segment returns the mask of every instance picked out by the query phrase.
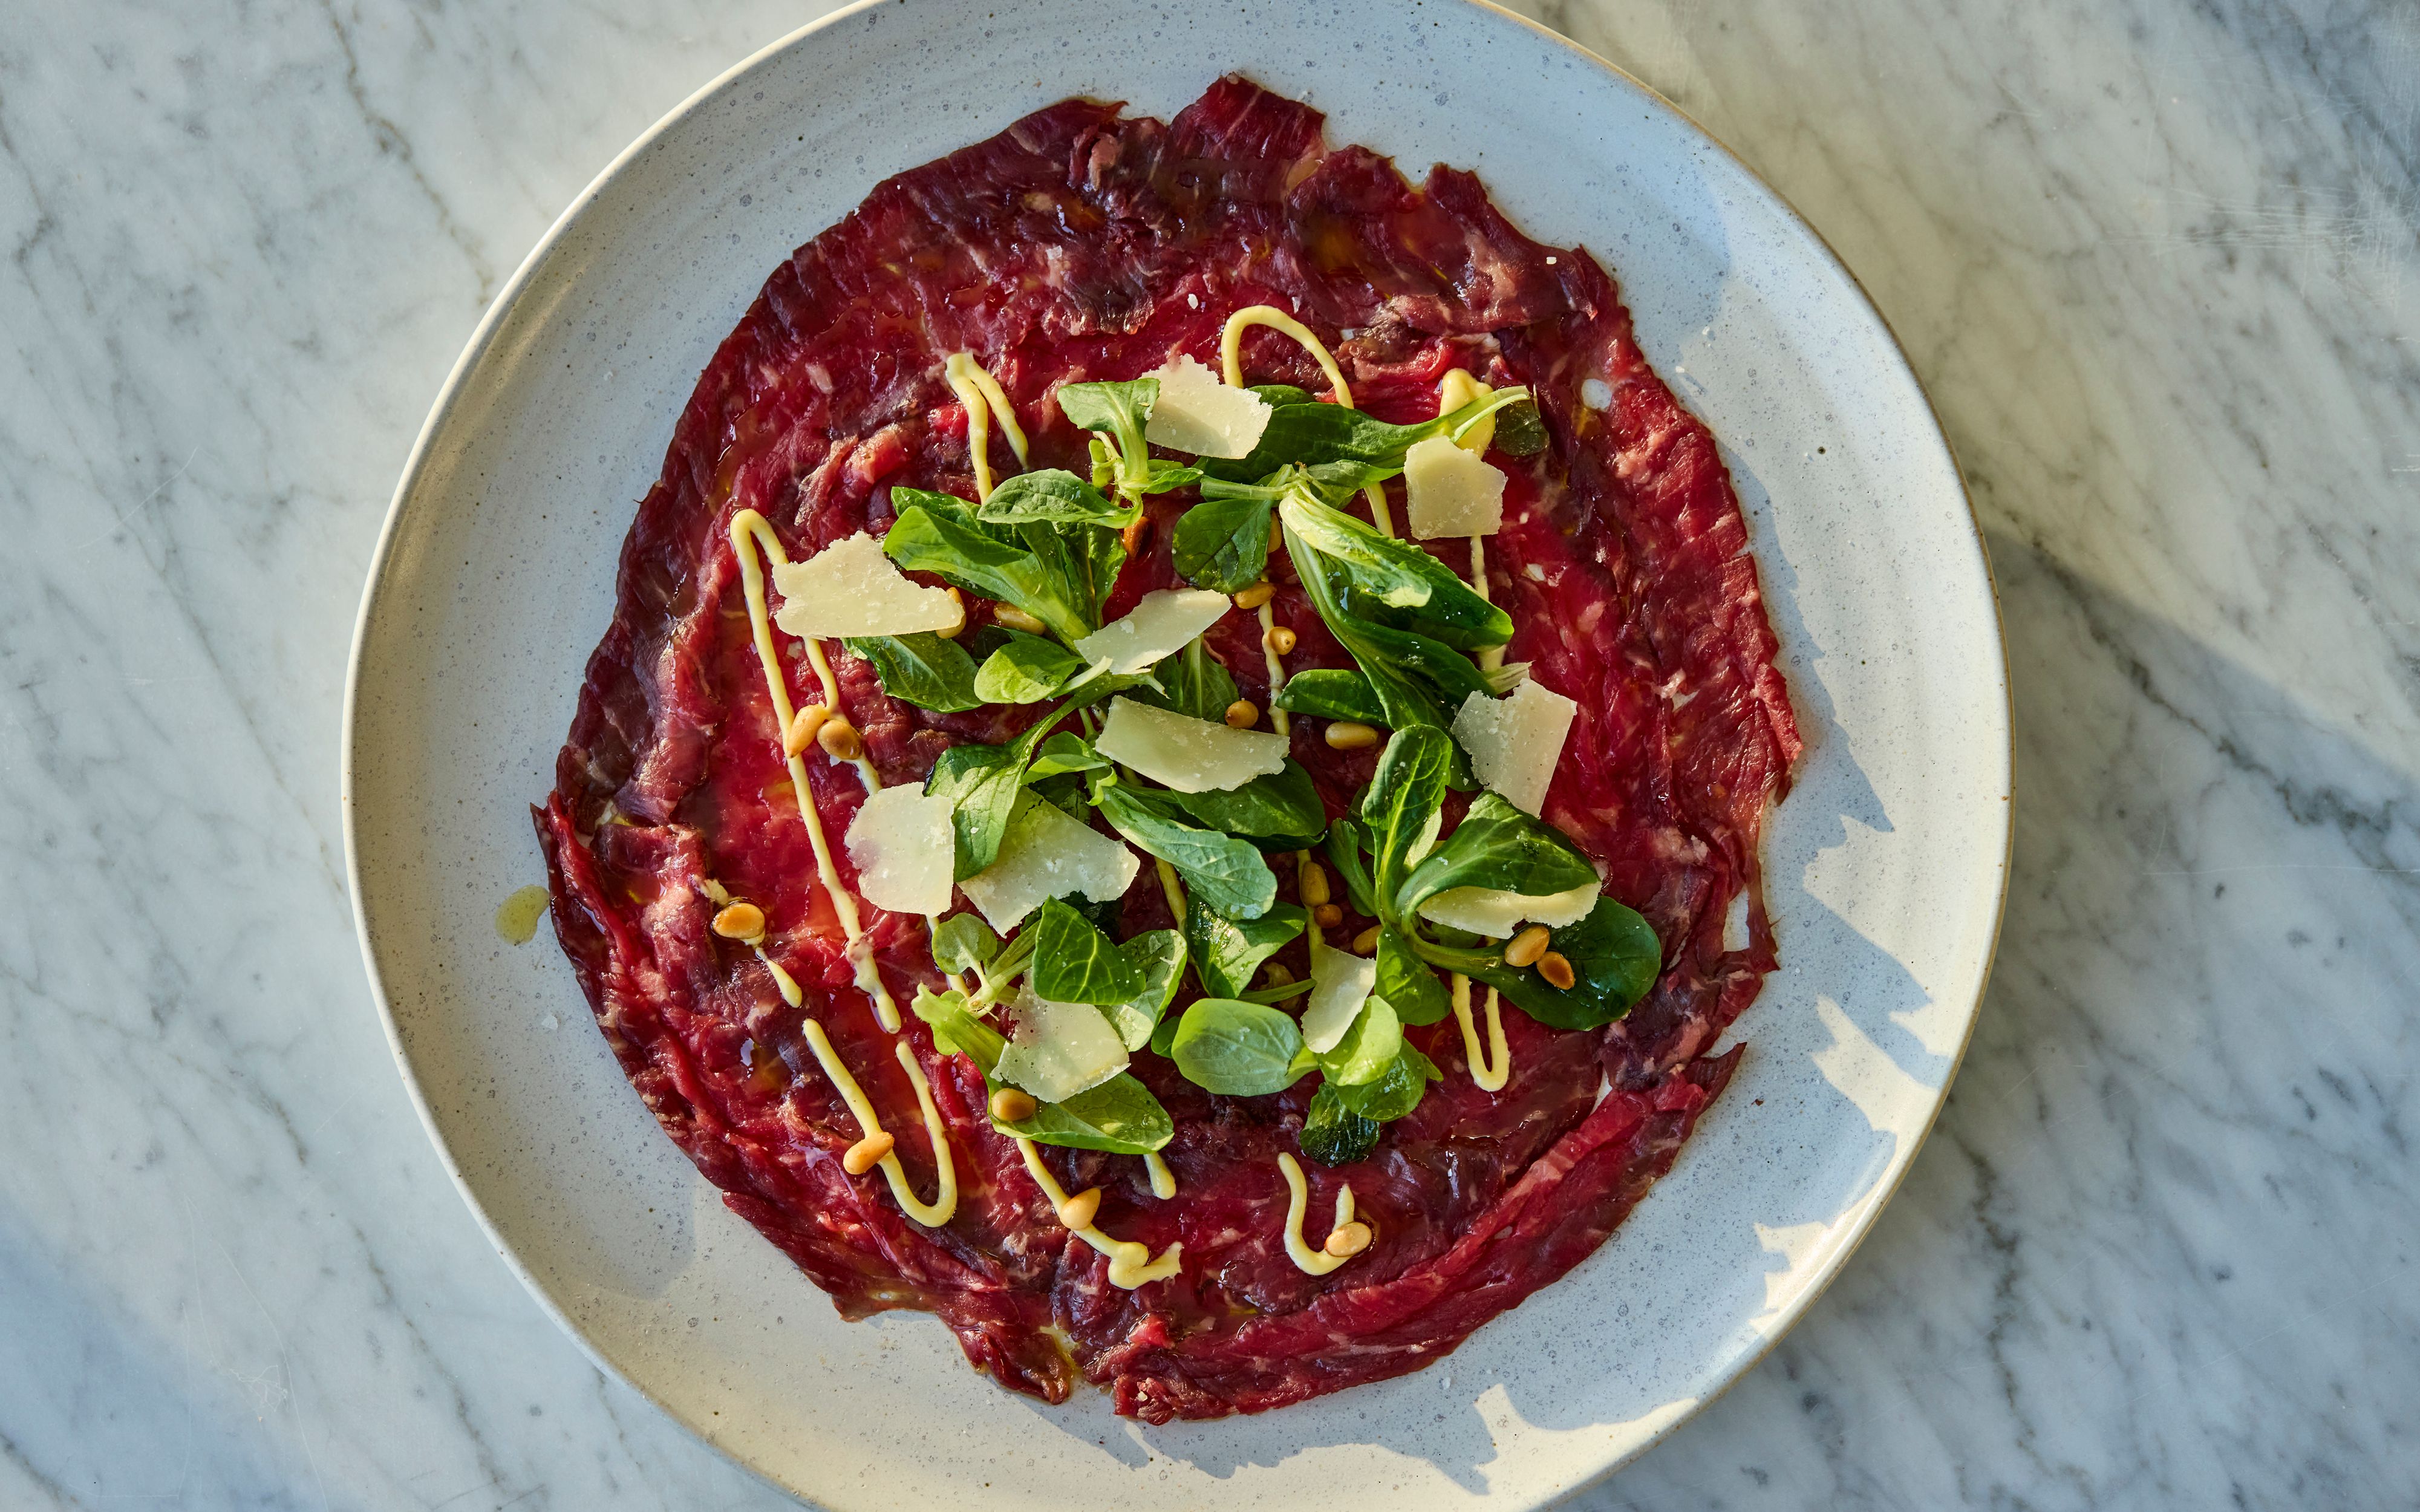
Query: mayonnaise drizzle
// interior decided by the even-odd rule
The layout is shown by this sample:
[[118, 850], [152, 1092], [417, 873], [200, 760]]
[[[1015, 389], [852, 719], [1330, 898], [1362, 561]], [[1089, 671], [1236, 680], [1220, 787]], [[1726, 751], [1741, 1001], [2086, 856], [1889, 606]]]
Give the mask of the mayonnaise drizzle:
[[1146, 1151], [1142, 1156], [1152, 1193], [1158, 1200], [1171, 1200], [1176, 1196], [1178, 1188], [1173, 1173], [1157, 1151]]
[[[740, 567], [754, 640], [776, 717], [776, 730], [787, 731], [794, 712], [773, 639], [759, 553], [778, 565], [787, 564], [786, 551], [768, 521], [757, 512], [747, 508], [735, 516], [729, 532]], [[864, 933], [855, 897], [843, 887], [808, 783], [802, 754], [786, 756], [787, 769], [822, 880], [848, 942], [857, 985], [874, 1000], [877, 1019], [885, 1030], [894, 1032], [901, 1026], [898, 1010], [868, 951], [857, 948]], [[811, 663], [821, 680], [830, 709], [840, 707], [837, 683], [818, 643], [811, 639], [805, 642]], [[881, 785], [870, 761], [861, 757], [857, 764], [869, 793]]]
[[944, 366], [944, 380], [961, 401], [968, 418], [968, 437], [979, 503], [987, 498], [993, 487], [988, 454], [990, 422], [996, 419], [1021, 468], [1028, 463], [1028, 442], [1011, 405], [997, 380], [968, 351], [951, 354]]
[[[1147, 1246], [1138, 1242], [1114, 1240], [1092, 1225], [1069, 1230], [1110, 1259], [1108, 1277], [1111, 1285], [1129, 1291], [1148, 1283], [1176, 1274], [1181, 1268], [1182, 1242], [1171, 1243], [1156, 1260], [1151, 1259]], [[1016, 1141], [1030, 1175], [1056, 1211], [1067, 1202], [1068, 1196], [1041, 1158], [1037, 1145], [1030, 1139], [1019, 1135]]]
[[[1326, 1275], [1348, 1262], [1351, 1257], [1336, 1257], [1304, 1243], [1301, 1228], [1308, 1206], [1309, 1187], [1301, 1167], [1290, 1152], [1280, 1152], [1277, 1159], [1290, 1193], [1288, 1212], [1282, 1238], [1290, 1260], [1306, 1274]], [[1349, 1183], [1340, 1187], [1331, 1231], [1355, 1221], [1355, 1196]]]
[[[916, 1091], [936, 1160], [938, 1179], [936, 1200], [928, 1205], [916, 1197], [894, 1149], [878, 1162], [893, 1196], [907, 1215], [923, 1227], [939, 1227], [953, 1217], [958, 1194], [951, 1148], [944, 1134], [944, 1126], [927, 1082], [907, 1041], [894, 1043], [897, 1057]], [[884, 1132], [879, 1118], [860, 1084], [837, 1054], [820, 1022], [810, 1017], [803, 1025], [803, 1036], [824, 1072], [839, 1091], [867, 1138]]]
[[1472, 985], [1469, 977], [1455, 973], [1451, 978], [1451, 1007], [1461, 1029], [1467, 1063], [1474, 1085], [1489, 1093], [1502, 1089], [1509, 1080], [1511, 1066], [1508, 1042], [1503, 1026], [1497, 990], [1490, 986], [1486, 1004], [1487, 1045], [1483, 1048], [1475, 1026], [1471, 999]]

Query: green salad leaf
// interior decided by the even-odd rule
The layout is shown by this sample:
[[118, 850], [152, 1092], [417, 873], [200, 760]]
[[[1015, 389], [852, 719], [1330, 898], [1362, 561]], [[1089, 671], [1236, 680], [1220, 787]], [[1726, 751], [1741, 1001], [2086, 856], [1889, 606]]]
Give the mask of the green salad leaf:
[[1002, 630], [1008, 640], [991, 654], [972, 674], [971, 690], [983, 702], [1031, 703], [1053, 697], [1088, 669], [1083, 658], [1057, 642], [1021, 632]]
[[[1032, 1118], [1012, 1123], [994, 1120], [995, 1128], [1046, 1144], [1138, 1155], [1163, 1149], [1172, 1137], [1173, 1124], [1163, 1104], [1131, 1073], [1122, 1072], [1059, 1103], [1040, 1103]], [[945, 1052], [967, 1055], [985, 1075], [987, 1093], [998, 1089], [993, 1078], [1006, 1038], [971, 1011], [963, 994], [920, 989], [910, 1008], [930, 1028], [937, 1046]]]
[[1313, 1095], [1297, 1141], [1306, 1158], [1330, 1167], [1349, 1165], [1366, 1158], [1374, 1147], [1383, 1127], [1378, 1122], [1354, 1111], [1345, 1103], [1338, 1088], [1324, 1084]]
[[1367, 676], [1353, 669], [1309, 669], [1290, 675], [1272, 702], [1274, 707], [1312, 717], [1385, 725], [1388, 713]]
[[953, 640], [928, 631], [895, 637], [847, 638], [846, 648], [874, 664], [885, 693], [902, 702], [938, 712], [962, 712], [981, 707], [987, 700], [976, 690], [976, 668], [966, 651]]
[[1289, 758], [1280, 773], [1261, 776], [1234, 788], [1195, 794], [1171, 793], [1170, 800], [1203, 825], [1236, 835], [1279, 842], [1285, 849], [1300, 849], [1318, 841], [1326, 825], [1325, 807], [1307, 770]]
[[1104, 1006], [1125, 1001], [1142, 994], [1145, 984], [1142, 973], [1098, 927], [1061, 899], [1046, 901], [1026, 927], [1035, 934], [1029, 985], [1037, 995], [1053, 1001]]
[[1151, 1042], [1182, 982], [1188, 953], [1186, 938], [1175, 930], [1156, 930], [1138, 934], [1117, 947], [1121, 954], [1138, 972], [1144, 984], [1135, 995], [1118, 1003], [1104, 1005], [1104, 1010], [1128, 1051], [1140, 1050]]
[[1581, 921], [1553, 931], [1553, 949], [1572, 965], [1575, 980], [1571, 990], [1555, 989], [1533, 967], [1516, 968], [1505, 964], [1497, 953], [1474, 965], [1466, 974], [1495, 987], [1530, 1017], [1553, 1028], [1588, 1029], [1619, 1020], [1652, 988], [1662, 969], [1662, 947], [1652, 925], [1635, 911], [1607, 895]]
[[1244, 841], [1216, 830], [1201, 828], [1172, 817], [1172, 795], [1121, 782], [1102, 782], [1094, 789], [1095, 806], [1120, 834], [1145, 853], [1165, 860], [1177, 870], [1191, 893], [1218, 913], [1239, 919], [1260, 918], [1276, 900], [1276, 878], [1257, 850]]
[[1491, 888], [1534, 896], [1565, 892], [1598, 881], [1596, 872], [1584, 854], [1559, 830], [1528, 814], [1493, 792], [1482, 792], [1452, 833], [1404, 877], [1393, 901], [1392, 918], [1411, 918], [1424, 901], [1446, 889], [1466, 887]]
[[1121, 531], [1137, 517], [1136, 509], [1112, 502], [1086, 481], [1061, 469], [1020, 473], [1002, 481], [975, 511], [978, 519], [992, 525], [1047, 524], [1057, 526], [1096, 526]]
[[1307, 1056], [1298, 1027], [1290, 1016], [1271, 1007], [1235, 999], [1204, 997], [1187, 1007], [1171, 1041], [1171, 1057], [1186, 1078], [1216, 1094], [1244, 1096], [1279, 1092], [1297, 1080], [1307, 1067], [1297, 1062]]
[[1275, 903], [1257, 918], [1237, 920], [1207, 907], [1198, 895], [1188, 896], [1185, 929], [1194, 965], [1207, 995], [1218, 997], [1242, 997], [1267, 959], [1302, 933], [1308, 923], [1308, 912], [1296, 903]]

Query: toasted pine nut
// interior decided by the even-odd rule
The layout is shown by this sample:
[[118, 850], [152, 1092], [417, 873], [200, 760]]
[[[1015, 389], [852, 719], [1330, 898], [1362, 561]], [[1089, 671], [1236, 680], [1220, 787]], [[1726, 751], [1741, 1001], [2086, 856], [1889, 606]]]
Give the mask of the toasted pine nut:
[[1287, 626], [1278, 625], [1270, 627], [1264, 639], [1269, 650], [1280, 656], [1291, 653], [1296, 646], [1298, 638], [1295, 631]]
[[895, 1137], [888, 1132], [877, 1132], [858, 1141], [845, 1152], [842, 1162], [845, 1171], [853, 1176], [862, 1176], [878, 1165], [883, 1158], [891, 1154], [895, 1146]]
[[737, 902], [722, 908], [713, 918], [711, 927], [716, 934], [732, 940], [748, 941], [762, 937], [766, 925], [766, 919], [761, 908], [752, 903]]
[[1031, 634], [1042, 634], [1047, 628], [1040, 619], [1013, 605], [1001, 603], [996, 606], [994, 615], [996, 622], [1006, 627]]
[[1253, 728], [1258, 722], [1261, 711], [1248, 700], [1238, 699], [1228, 706], [1224, 715], [1224, 721], [1231, 729], [1247, 730]]
[[795, 756], [801, 754], [810, 743], [815, 739], [819, 730], [830, 717], [830, 710], [819, 702], [798, 708], [783, 737], [784, 755]]
[[1036, 1100], [1018, 1088], [1003, 1087], [993, 1093], [989, 1101], [989, 1110], [994, 1119], [1003, 1123], [1017, 1123], [1032, 1117], [1037, 1109]]
[[1357, 954], [1368, 955], [1374, 951], [1377, 947], [1381, 933], [1380, 926], [1373, 924], [1356, 936], [1353, 942], [1353, 951]]
[[816, 741], [828, 755], [838, 761], [854, 761], [863, 753], [862, 736], [844, 716], [834, 715], [824, 722], [815, 733]]
[[1328, 1256], [1339, 1258], [1350, 1257], [1368, 1248], [1373, 1238], [1373, 1232], [1367, 1225], [1357, 1220], [1339, 1227], [1332, 1230], [1324, 1242], [1322, 1248]]
[[1332, 895], [1328, 878], [1324, 869], [1317, 862], [1309, 862], [1302, 867], [1299, 879], [1300, 899], [1304, 903], [1314, 907], [1331, 902]]
[[1290, 970], [1281, 964], [1272, 961], [1267, 964], [1264, 971], [1264, 985], [1280, 986], [1291, 984], [1295, 980]]
[[1060, 1220], [1069, 1229], [1080, 1229], [1092, 1226], [1101, 1205], [1102, 1193], [1099, 1187], [1094, 1187], [1069, 1196], [1057, 1210]]
[[1377, 742], [1378, 732], [1373, 726], [1357, 721], [1342, 720], [1330, 722], [1323, 734], [1326, 743], [1332, 749], [1348, 750], [1367, 748]]
[[1314, 905], [1311, 913], [1315, 923], [1322, 929], [1333, 928], [1341, 925], [1342, 918], [1342, 907], [1332, 903]]
[[1273, 515], [1270, 523], [1268, 548], [1269, 552], [1274, 553], [1283, 548], [1283, 537], [1281, 520]]
[[1532, 924], [1516, 934], [1505, 949], [1504, 958], [1507, 964], [1515, 967], [1525, 967], [1534, 964], [1545, 953], [1550, 938], [1550, 932], [1545, 925]]
[[1274, 593], [1274, 585], [1267, 581], [1264, 580], [1252, 584], [1233, 595], [1233, 600], [1236, 608], [1247, 610], [1256, 610], [1270, 600]]
[[958, 624], [935, 632], [939, 638], [947, 640], [955, 639], [964, 630], [964, 598], [960, 590], [954, 585], [945, 585], [945, 592], [959, 609], [960, 619]]
[[1568, 960], [1560, 953], [1549, 950], [1540, 957], [1536, 964], [1540, 975], [1551, 985], [1559, 990], [1570, 990], [1575, 983], [1575, 973]]

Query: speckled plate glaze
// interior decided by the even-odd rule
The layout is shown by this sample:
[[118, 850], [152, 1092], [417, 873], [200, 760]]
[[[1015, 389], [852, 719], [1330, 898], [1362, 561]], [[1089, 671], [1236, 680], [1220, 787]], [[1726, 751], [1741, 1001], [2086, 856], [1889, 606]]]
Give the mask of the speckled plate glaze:
[[[935, 1504], [1012, 1508], [1334, 1507], [1382, 1489], [1394, 1505], [1532, 1507], [1636, 1456], [1756, 1361], [1837, 1272], [1902, 1177], [1943, 1100], [1974, 1018], [1995, 937], [2008, 858], [2010, 738], [2004, 659], [1988, 570], [1956, 467], [1901, 351], [1846, 270], [1770, 189], [1651, 91], [1544, 30], [1463, 0], [1131, 7], [1054, 0], [998, 8], [892, 2], [845, 10], [762, 53], [704, 90], [620, 157], [553, 227], [496, 302], [442, 390], [398, 488], [362, 605], [347, 712], [344, 813], [360, 937], [397, 1057], [441, 1153], [509, 1264], [592, 1354], [709, 1441], [798, 1495], [848, 1512]], [[1742, 496], [1808, 751], [1764, 848], [1782, 965], [1733, 1032], [1751, 1045], [1738, 1076], [1666, 1179], [1599, 1254], [1424, 1372], [1258, 1417], [1153, 1429], [1113, 1417], [1099, 1392], [1047, 1408], [973, 1375], [945, 1330], [920, 1313], [851, 1325], [771, 1246], [727, 1211], [629, 1092], [549, 939], [511, 948], [492, 921], [503, 899], [543, 875], [525, 805], [546, 792], [587, 653], [607, 621], [619, 543], [699, 371], [780, 257], [849, 209], [877, 179], [983, 137], [1050, 100], [1089, 93], [1165, 116], [1230, 68], [1327, 112], [1331, 141], [1369, 143], [1418, 174], [1435, 160], [1475, 169], [1526, 231], [1594, 249], [1619, 276], [1649, 357], [1719, 435]]]

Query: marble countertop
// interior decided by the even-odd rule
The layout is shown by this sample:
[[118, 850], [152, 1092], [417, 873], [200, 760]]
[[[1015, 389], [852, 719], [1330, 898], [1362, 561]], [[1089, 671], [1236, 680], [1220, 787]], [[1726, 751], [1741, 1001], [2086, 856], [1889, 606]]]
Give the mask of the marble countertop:
[[[2420, 1180], [2412, 1168], [2420, 930], [2420, 11], [2355, 0], [1687, 3], [1559, 0], [1530, 11], [1662, 88], [1775, 183], [1838, 249], [1901, 334], [1966, 467], [2003, 594], [2018, 717], [2017, 856], [1998, 967], [1962, 1078], [1906, 1185], [1838, 1283], [1762, 1365], [1637, 1465], [1575, 1499], [1587, 1508], [2387, 1506], [2420, 1500]], [[765, 1508], [789, 1504], [597, 1371], [500, 1264], [442, 1171], [393, 1069], [354, 949], [335, 800], [338, 712], [356, 595], [396, 477], [437, 386], [500, 284], [564, 205], [622, 146], [702, 82], [823, 8], [727, 0], [475, 6], [264, 0], [242, 8], [23, 7], [0, 39], [0, 765], [19, 815], [0, 845], [0, 1504], [12, 1507]]]

